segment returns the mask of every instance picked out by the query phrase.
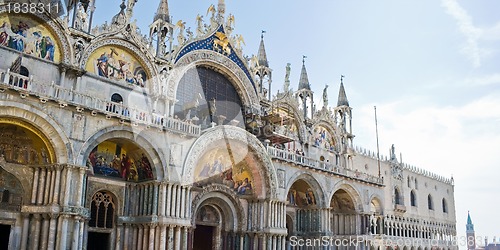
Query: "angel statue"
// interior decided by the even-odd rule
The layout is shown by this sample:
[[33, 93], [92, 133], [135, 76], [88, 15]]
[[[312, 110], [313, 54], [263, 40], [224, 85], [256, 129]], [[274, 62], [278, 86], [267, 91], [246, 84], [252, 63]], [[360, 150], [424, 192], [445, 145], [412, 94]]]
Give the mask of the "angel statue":
[[233, 27], [235, 22], [235, 18], [234, 15], [230, 14], [229, 13], [227, 20], [226, 27], [227, 31], [225, 32], [229, 34], [233, 31], [234, 27]]
[[184, 44], [184, 43], [186, 40], [185, 36], [184, 38], [184, 33], [185, 25], [186, 23], [181, 20], [179, 20], [175, 26], [179, 28], [178, 41], [180, 45]]
[[236, 44], [236, 48], [239, 50], [242, 50], [242, 44], [245, 45], [246, 45], [243, 37], [241, 34], [237, 34], [235, 37]]
[[203, 21], [203, 16], [198, 14], [196, 18], [197, 25], [196, 36], [199, 37], [203, 35], [204, 34]]
[[207, 17], [210, 12], [211, 14], [211, 19], [210, 17], [211, 24], [210, 28], [215, 28], [217, 25], [217, 21], [215, 16], [216, 10], [214, 5], [212, 3], [212, 6], [211, 4], [207, 10], [207, 15], [206, 13]]

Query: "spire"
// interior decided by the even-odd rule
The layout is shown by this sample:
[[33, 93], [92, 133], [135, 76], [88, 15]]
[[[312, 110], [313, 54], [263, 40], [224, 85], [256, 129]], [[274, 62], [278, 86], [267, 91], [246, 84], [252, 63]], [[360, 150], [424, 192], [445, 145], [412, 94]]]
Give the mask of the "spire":
[[343, 83], [343, 79], [344, 77], [345, 76], [341, 75], [341, 83], [339, 91], [337, 106], [349, 106], [348, 100], [346, 95], [345, 90]]
[[160, 0], [160, 2], [156, 13], [154, 17], [154, 21], [160, 20], [164, 21], [168, 23], [170, 22], [170, 18], [168, 4], [168, 0]]
[[261, 39], [261, 40], [257, 57], [258, 61], [258, 63], [260, 66], [269, 67], [269, 63], [268, 62], [263, 39], [264, 33], [267, 31], [262, 30]]
[[468, 212], [468, 215], [466, 228], [467, 232], [473, 232], [474, 230], [474, 226], [471, 219], [470, 212]]
[[302, 67], [301, 72], [299, 83], [299, 87], [298, 90], [307, 89], [307, 90], [311, 90], [310, 86], [306, 69], [305, 64], [305, 58], [308, 58], [305, 56], [303, 56], [303, 63]]

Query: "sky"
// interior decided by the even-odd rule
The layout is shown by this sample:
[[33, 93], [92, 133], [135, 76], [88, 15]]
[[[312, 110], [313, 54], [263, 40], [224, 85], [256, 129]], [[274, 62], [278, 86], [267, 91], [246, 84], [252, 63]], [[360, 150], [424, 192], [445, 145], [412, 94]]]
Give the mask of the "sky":
[[[249, 56], [257, 53], [262, 29], [266, 31], [264, 38], [268, 59], [273, 72], [273, 94], [283, 86], [286, 63], [291, 63], [291, 87], [297, 89], [303, 55], [307, 56], [305, 63], [318, 108], [322, 106], [321, 97], [326, 83], [331, 107], [336, 104], [341, 75], [345, 75], [344, 82], [350, 105], [353, 109], [353, 123], [354, 143], [368, 149], [376, 150], [376, 142], [373, 107], [377, 106], [378, 126], [381, 152], [387, 156], [392, 143], [396, 146], [397, 155], [401, 152], [404, 162], [436, 173], [449, 178], [454, 176], [457, 228], [458, 236], [464, 235], [468, 210], [471, 214], [477, 236], [500, 237], [499, 195], [500, 191], [500, 30], [500, 1], [494, 0], [374, 0], [319, 0], [311, 1], [277, 0], [270, 1], [260, 0], [246, 1], [226, 0], [226, 15], [232, 13], [235, 17], [235, 34], [243, 35], [245, 42], [243, 53]], [[169, 0], [169, 7], [173, 22], [183, 19], [194, 32], [197, 13], [205, 16], [210, 4], [218, 5], [216, 0]], [[160, 0], [138, 0], [133, 14], [143, 34], [147, 33]], [[94, 24], [108, 21], [119, 11], [120, 0], [97, 0]]]

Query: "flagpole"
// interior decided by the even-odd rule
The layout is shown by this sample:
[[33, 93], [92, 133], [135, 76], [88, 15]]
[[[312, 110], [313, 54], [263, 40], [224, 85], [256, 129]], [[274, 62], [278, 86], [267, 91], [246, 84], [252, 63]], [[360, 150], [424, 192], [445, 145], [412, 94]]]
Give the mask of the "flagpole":
[[377, 114], [376, 110], [376, 106], [374, 106], [375, 116], [376, 133], [377, 150], [377, 154], [378, 170], [378, 176], [380, 179], [381, 175], [381, 168], [380, 164], [379, 149], [379, 144], [378, 131]]

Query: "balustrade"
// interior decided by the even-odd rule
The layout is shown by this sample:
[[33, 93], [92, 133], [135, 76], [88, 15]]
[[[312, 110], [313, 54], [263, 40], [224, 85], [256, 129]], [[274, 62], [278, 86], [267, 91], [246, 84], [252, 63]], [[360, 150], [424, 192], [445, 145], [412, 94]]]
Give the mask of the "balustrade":
[[337, 166], [337, 165], [313, 159], [306, 156], [303, 156], [290, 151], [280, 149], [269, 146], [268, 145], [267, 150], [269, 154], [272, 158], [281, 160], [293, 163], [302, 166], [320, 170], [336, 174], [342, 176], [360, 180], [371, 183], [379, 184], [379, 185], [383, 184], [382, 178], [363, 173], [357, 170], [355, 171]]
[[201, 130], [200, 126], [187, 122], [148, 111], [125, 105], [122, 103], [117, 103], [105, 100], [69, 89], [64, 88], [54, 83], [48, 84], [38, 82], [29, 77], [14, 73], [8, 69], [5, 71], [0, 69], [0, 88], [4, 87], [18, 91], [22, 93], [39, 97], [42, 102], [53, 100], [63, 105], [73, 105], [79, 108], [91, 110], [93, 113], [98, 112], [105, 114], [108, 118], [112, 117], [116, 117], [123, 120], [129, 120], [134, 124], [143, 124], [161, 129], [176, 131], [195, 136], [200, 134]]

